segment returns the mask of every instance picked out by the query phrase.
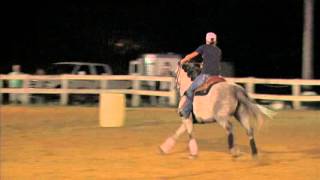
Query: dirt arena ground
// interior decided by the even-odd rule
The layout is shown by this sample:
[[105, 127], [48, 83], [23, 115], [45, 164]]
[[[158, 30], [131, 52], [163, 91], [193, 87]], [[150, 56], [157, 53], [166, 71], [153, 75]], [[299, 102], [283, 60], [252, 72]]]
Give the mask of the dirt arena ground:
[[267, 121], [263, 129], [256, 134], [257, 145], [260, 151], [259, 158], [252, 159], [249, 151], [248, 140], [243, 128], [234, 119], [236, 143], [242, 154], [239, 158], [233, 158], [228, 154], [225, 131], [216, 124], [196, 125], [195, 130], [200, 150], [199, 158], [192, 160], [188, 159], [187, 142], [187, 135], [181, 138], [170, 155], [159, 155], [158, 146], [163, 140], [174, 132], [180, 122], [175, 109], [161, 108], [127, 109], [127, 115], [126, 126], [119, 128], [103, 128], [98, 125], [98, 107], [46, 107], [2, 106], [0, 110], [1, 125], [0, 164], [0, 180], [53, 179], [113, 179], [180, 179], [241, 180], [252, 179], [257, 180], [266, 179], [270, 180], [303, 179], [311, 180], [320, 178], [320, 111], [280, 111], [274, 120]]

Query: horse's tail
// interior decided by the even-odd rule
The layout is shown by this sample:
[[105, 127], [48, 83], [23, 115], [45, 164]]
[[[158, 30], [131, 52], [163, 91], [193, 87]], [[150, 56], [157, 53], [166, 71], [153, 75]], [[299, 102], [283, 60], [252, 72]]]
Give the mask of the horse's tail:
[[257, 104], [257, 102], [251, 98], [250, 98], [248, 94], [242, 87], [237, 85], [237, 88], [236, 95], [238, 99], [247, 109], [250, 113], [258, 122], [258, 129], [260, 129], [264, 123], [264, 119], [265, 120], [263, 115], [267, 116], [268, 118], [272, 119], [273, 117], [276, 113], [273, 111], [261, 105]]

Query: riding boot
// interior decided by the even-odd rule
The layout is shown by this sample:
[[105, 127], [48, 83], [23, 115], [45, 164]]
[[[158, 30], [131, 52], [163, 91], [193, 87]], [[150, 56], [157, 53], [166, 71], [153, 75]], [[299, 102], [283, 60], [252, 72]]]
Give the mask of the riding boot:
[[199, 75], [185, 92], [183, 97], [186, 97], [185, 103], [181, 104], [179, 104], [180, 109], [179, 110], [179, 114], [181, 117], [185, 117], [185, 118], [189, 117], [190, 113], [192, 112], [193, 106], [194, 91], [202, 84], [205, 82], [208, 76], [209, 75], [204, 74], [200, 74], [202, 75]]
[[192, 107], [193, 101], [193, 97], [192, 92], [186, 91], [186, 93], [182, 97], [180, 101], [179, 106], [178, 112], [181, 118], [182, 117], [188, 118], [192, 110], [193, 106]]
[[193, 109], [193, 106], [192, 101], [188, 101], [185, 106], [182, 110], [182, 111], [179, 112], [179, 114], [181, 117], [188, 118], [190, 115]]
[[181, 117], [182, 117], [181, 114], [181, 113], [185, 107], [187, 103], [188, 100], [186, 96], [182, 96], [178, 106], [178, 112]]

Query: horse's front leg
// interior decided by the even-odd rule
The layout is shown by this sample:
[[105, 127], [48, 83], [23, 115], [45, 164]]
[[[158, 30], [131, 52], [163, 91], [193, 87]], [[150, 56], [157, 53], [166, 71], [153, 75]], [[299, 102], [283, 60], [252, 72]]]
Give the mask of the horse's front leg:
[[175, 134], [167, 138], [160, 146], [160, 150], [163, 154], [167, 154], [170, 153], [170, 152], [174, 146], [179, 137], [186, 131], [186, 127], [184, 123], [183, 122], [177, 130], [176, 130]]
[[188, 143], [190, 154], [190, 158], [195, 158], [198, 154], [198, 147], [196, 139], [193, 136], [193, 124], [191, 114], [189, 118], [182, 118], [183, 124], [184, 124], [188, 134], [189, 138], [189, 143]]

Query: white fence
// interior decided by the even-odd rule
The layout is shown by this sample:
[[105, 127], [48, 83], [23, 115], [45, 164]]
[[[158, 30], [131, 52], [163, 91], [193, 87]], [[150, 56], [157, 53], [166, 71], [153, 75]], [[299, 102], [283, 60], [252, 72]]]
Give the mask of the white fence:
[[[315, 102], [320, 101], [320, 96], [318, 95], [310, 95], [306, 96], [301, 94], [302, 87], [304, 86], [309, 88], [311, 86], [320, 86], [320, 80], [314, 80], [292, 79], [273, 79], [253, 78], [228, 78], [228, 81], [237, 83], [242, 84], [244, 84], [247, 91], [253, 99], [269, 100], [288, 101], [292, 101], [293, 103], [293, 108], [296, 109], [300, 109], [301, 107], [301, 102]], [[256, 93], [255, 86], [259, 84], [268, 85], [274, 85], [274, 86], [278, 85], [291, 87], [291, 94], [289, 95], [266, 94], [258, 94]]]
[[[141, 76], [133, 75], [57, 75], [59, 76], [45, 75], [41, 76], [35, 75], [0, 75], [0, 99], [2, 102], [2, 95], [5, 93], [13, 93], [29, 95], [32, 94], [60, 94], [60, 104], [64, 105], [68, 104], [69, 94], [99, 94], [103, 92], [108, 92], [128, 94], [132, 94], [132, 105], [137, 107], [140, 103], [140, 95], [154, 96], [169, 97], [169, 105], [176, 105], [177, 103], [176, 92], [175, 87], [174, 78], [170, 77]], [[145, 90], [141, 88], [141, 81], [149, 81], [168, 82], [170, 85], [169, 89], [161, 91], [157, 90]], [[78, 80], [93, 81], [98, 81], [100, 84], [99, 89], [95, 88], [83, 89], [73, 89], [69, 87], [70, 81], [80, 81]], [[61, 88], [30, 88], [29, 86], [31, 81], [36, 81], [60, 81]], [[109, 81], [130, 81], [132, 89], [109, 89], [108, 84]], [[24, 87], [22, 88], [5, 88], [3, 82], [7, 80], [22, 80]], [[29, 103], [29, 99], [30, 98], [26, 97], [24, 103]]]
[[[132, 103], [133, 106], [138, 106], [140, 103], [140, 95], [169, 97], [169, 105], [177, 105], [177, 94], [175, 88], [175, 80], [171, 77], [148, 76], [128, 75], [66, 75], [52, 76], [44, 75], [46, 76], [24, 75], [0, 75], [0, 99], [2, 102], [2, 94], [7, 93], [17, 93], [29, 95], [32, 94], [60, 94], [60, 102], [63, 106], [68, 103], [69, 94], [99, 94], [102, 92], [109, 92], [129, 94], [133, 94]], [[307, 96], [301, 94], [302, 86], [320, 86], [320, 80], [285, 79], [272, 79], [250, 78], [226, 78], [228, 81], [244, 85], [251, 97], [255, 99], [268, 100], [292, 101], [294, 109], [299, 109], [301, 106], [301, 102], [313, 102], [320, 101], [320, 95], [315, 95]], [[257, 94], [255, 88], [257, 84], [270, 85], [279, 85], [291, 87], [291, 94], [287, 95], [265, 94]], [[100, 84], [100, 89], [74, 89], [68, 88], [69, 82], [72, 80], [79, 80], [98, 81]], [[165, 91], [153, 90], [145, 90], [141, 88], [141, 81], [154, 81], [170, 83], [169, 89]], [[42, 88], [30, 88], [29, 85], [32, 80], [48, 81], [57, 80], [61, 81], [61, 88], [54, 89]], [[132, 89], [108, 89], [108, 81], [129, 81], [132, 85]], [[3, 86], [4, 81], [15, 79], [23, 80], [24, 88], [7, 88]]]

